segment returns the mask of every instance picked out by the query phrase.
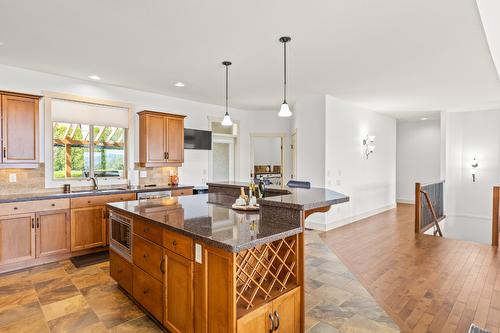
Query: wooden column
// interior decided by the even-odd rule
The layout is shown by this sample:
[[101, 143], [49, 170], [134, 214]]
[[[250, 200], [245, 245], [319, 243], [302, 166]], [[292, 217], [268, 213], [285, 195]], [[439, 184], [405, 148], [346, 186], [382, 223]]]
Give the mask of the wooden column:
[[493, 191], [493, 204], [492, 225], [492, 246], [498, 246], [499, 244], [499, 216], [500, 194], [500, 187], [498, 186], [494, 186]]
[[66, 176], [67, 178], [71, 178], [71, 170], [72, 172], [71, 165], [71, 145], [69, 144], [65, 144], [65, 170]]
[[416, 183], [415, 186], [415, 234], [416, 234], [420, 233], [420, 229], [421, 207], [421, 192], [420, 194], [421, 188], [421, 183]]

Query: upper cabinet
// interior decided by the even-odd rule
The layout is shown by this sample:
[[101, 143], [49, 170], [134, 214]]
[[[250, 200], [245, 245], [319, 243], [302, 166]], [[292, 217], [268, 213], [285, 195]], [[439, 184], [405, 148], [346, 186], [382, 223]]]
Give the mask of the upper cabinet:
[[0, 92], [1, 102], [1, 118], [0, 135], [2, 142], [2, 150], [0, 160], [4, 167], [10, 165], [14, 164], [18, 165], [38, 163], [39, 129], [39, 96], [27, 95], [14, 93]]
[[143, 111], [138, 113], [139, 117], [139, 166], [144, 167], [177, 166], [181, 166], [184, 161], [184, 120], [185, 116], [149, 111]]

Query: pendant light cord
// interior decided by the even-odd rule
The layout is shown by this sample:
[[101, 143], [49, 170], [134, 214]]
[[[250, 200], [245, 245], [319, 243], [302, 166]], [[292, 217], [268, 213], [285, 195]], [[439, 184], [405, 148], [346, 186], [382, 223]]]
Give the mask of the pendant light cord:
[[226, 88], [225, 86], [226, 98], [225, 100], [226, 104], [226, 116], [228, 113], [228, 65], [225, 65], [226, 69]]
[[284, 44], [284, 101], [286, 104], [286, 95], [287, 91], [286, 87], [287, 81], [287, 65], [286, 48], [287, 42], [282, 43]]

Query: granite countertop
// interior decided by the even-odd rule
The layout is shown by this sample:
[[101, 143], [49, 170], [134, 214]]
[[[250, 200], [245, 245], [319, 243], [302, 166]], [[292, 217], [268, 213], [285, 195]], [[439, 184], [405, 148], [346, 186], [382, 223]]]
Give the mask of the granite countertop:
[[[261, 220], [258, 212], [241, 212], [230, 209], [235, 197], [217, 193], [211, 193], [200, 195], [146, 200], [111, 203], [107, 205], [118, 213], [123, 212], [136, 216], [158, 225], [196, 240], [200, 240], [207, 244], [227, 251], [236, 253], [256, 246], [301, 233], [304, 229], [298, 224], [289, 224], [277, 223], [270, 220]], [[170, 222], [169, 215], [174, 211], [179, 212], [181, 208], [183, 219], [174, 218]]]
[[134, 186], [126, 186], [102, 187], [99, 191], [85, 190], [76, 190], [69, 193], [65, 193], [60, 189], [47, 189], [46, 191], [31, 193], [0, 195], [0, 203], [7, 203], [27, 201], [44, 200], [67, 198], [71, 198], [88, 196], [110, 195], [114, 194], [137, 193], [152, 192], [177, 189], [182, 189], [193, 188], [193, 186], [185, 185], [178, 185], [174, 186], [166, 185], [159, 185], [154, 187]]
[[[259, 199], [259, 203], [263, 205], [296, 209], [301, 210], [310, 210], [325, 207], [342, 203], [349, 201], [349, 197], [341, 193], [324, 188], [319, 188], [313, 187], [309, 189], [289, 187], [285, 185], [267, 185], [265, 192], [267, 195], [265, 198]], [[249, 184], [242, 182], [215, 182], [213, 183], [208, 183], [208, 185], [236, 188], [247, 187]]]

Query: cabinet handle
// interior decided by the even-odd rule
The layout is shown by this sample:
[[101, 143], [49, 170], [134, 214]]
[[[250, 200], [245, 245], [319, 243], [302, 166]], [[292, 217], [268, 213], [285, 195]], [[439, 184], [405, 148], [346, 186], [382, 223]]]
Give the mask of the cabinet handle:
[[165, 263], [165, 258], [162, 258], [161, 262], [160, 263], [160, 270], [164, 275], [165, 271], [164, 265]]
[[271, 327], [269, 331], [269, 333], [271, 333], [275, 330], [274, 323], [273, 315], [270, 312], [269, 314], [269, 318], [271, 322]]
[[169, 152], [167, 152], [166, 155], [166, 159], [169, 159]]
[[36, 227], [38, 230], [40, 226], [39, 221], [39, 217], [37, 217], [36, 220]]
[[118, 269], [117, 272], [119, 274], [121, 274], [123, 271], [120, 269]]
[[51, 206], [54, 207], [55, 207], [55, 203], [52, 203]]
[[149, 255], [146, 253], [144, 253], [143, 256], [144, 259], [148, 258]]
[[143, 290], [143, 294], [147, 294], [149, 291], [149, 289], [147, 288]]
[[176, 240], [173, 240], [172, 243], [173, 246], [175, 247], [177, 244]]
[[34, 218], [32, 218], [31, 221], [31, 226], [33, 230], [35, 226], [34, 223]]
[[276, 324], [275, 330], [278, 330], [280, 325], [280, 319], [277, 311], [275, 309], [274, 314], [276, 318], [277, 323]]
[[15, 210], [16, 210], [19, 208], [17, 207], [12, 208]]
[[144, 227], [143, 231], [145, 232], [143, 233], [148, 233], [149, 232], [149, 228], [148, 227]]
[[164, 152], [164, 160], [168, 159], [167, 158], [167, 152]]
[[6, 158], [6, 147], [3, 147], [3, 157]]

